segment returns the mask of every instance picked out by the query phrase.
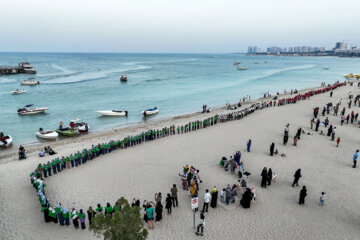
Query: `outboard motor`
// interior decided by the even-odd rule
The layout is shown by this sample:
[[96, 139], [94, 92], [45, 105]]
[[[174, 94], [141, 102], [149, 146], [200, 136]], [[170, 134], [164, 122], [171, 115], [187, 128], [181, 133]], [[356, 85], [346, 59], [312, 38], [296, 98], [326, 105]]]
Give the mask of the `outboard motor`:
[[128, 116], [128, 111], [125, 111], [125, 116]]

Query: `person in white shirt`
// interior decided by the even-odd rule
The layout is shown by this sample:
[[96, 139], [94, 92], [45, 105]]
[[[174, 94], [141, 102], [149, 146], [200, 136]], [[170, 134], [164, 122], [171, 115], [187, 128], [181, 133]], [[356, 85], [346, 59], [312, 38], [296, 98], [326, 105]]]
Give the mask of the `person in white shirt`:
[[211, 194], [210, 194], [208, 189], [206, 189], [206, 192], [204, 196], [204, 203], [203, 207], [202, 212], [206, 212], [204, 211], [208, 212], [208, 206], [211, 199]]

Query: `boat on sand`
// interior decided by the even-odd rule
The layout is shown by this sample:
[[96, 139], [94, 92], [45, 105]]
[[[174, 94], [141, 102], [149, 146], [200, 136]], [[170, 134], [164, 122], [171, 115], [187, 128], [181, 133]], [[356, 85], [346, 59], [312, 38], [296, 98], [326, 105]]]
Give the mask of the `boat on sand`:
[[10, 135], [4, 136], [3, 133], [0, 133], [0, 147], [6, 147], [12, 144], [13, 139]]
[[40, 127], [39, 132], [36, 132], [36, 136], [40, 138], [50, 140], [54, 140], [58, 137], [58, 133], [55, 131], [43, 131], [42, 127], [41, 129]]

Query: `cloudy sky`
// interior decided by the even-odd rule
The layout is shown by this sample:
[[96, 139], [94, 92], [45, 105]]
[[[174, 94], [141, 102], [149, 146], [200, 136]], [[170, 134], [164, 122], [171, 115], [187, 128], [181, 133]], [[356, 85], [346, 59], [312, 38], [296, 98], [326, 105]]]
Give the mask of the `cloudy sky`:
[[267, 46], [279, 46], [304, 45], [332, 47], [336, 41], [347, 41], [352, 44], [360, 46], [360, 0], [210, 0], [183, 0], [179, 1], [165, 0], [48, 0], [0, 0], [0, 51], [78, 52], [144, 52], [197, 53], [238, 52], [245, 51], [248, 45], [257, 45], [263, 48]]

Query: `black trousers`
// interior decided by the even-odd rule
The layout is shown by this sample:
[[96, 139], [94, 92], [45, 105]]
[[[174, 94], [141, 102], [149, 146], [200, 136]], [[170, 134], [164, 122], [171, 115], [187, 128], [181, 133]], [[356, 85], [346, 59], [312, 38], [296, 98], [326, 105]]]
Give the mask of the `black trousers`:
[[209, 203], [205, 203], [205, 201], [203, 207], [202, 212], [208, 212], [208, 209]]
[[356, 168], [357, 161], [354, 160], [353, 162], [354, 162], [353, 168]]
[[197, 227], [197, 232], [198, 234], [201, 228], [201, 233], [203, 233], [204, 226], [202, 225], [204, 224], [199, 224]]
[[298, 187], [298, 182], [299, 178], [294, 178], [294, 181], [292, 185], [293, 186], [296, 184]]
[[177, 196], [175, 199], [173, 196], [172, 201], [173, 207], [177, 206], [176, 207], [178, 206], [178, 201]]

